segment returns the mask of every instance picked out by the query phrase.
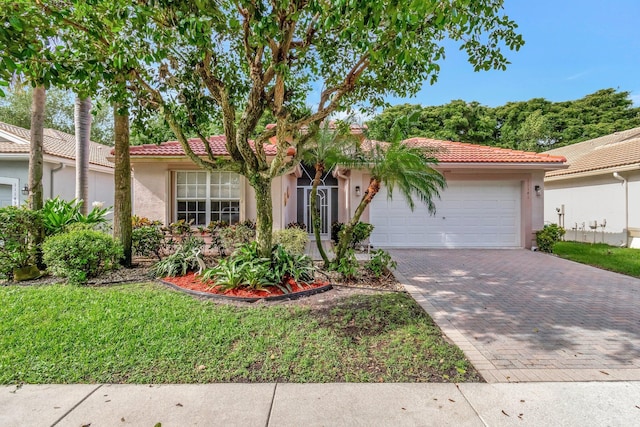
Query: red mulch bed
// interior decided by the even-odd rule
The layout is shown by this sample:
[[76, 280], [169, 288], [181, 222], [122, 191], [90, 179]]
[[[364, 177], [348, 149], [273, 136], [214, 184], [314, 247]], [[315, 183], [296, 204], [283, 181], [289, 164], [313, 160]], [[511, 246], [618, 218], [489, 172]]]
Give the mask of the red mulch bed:
[[[254, 298], [263, 298], [284, 295], [281, 289], [274, 286], [268, 286], [263, 290], [254, 290], [246, 287], [234, 289], [223, 290], [212, 282], [203, 282], [193, 272], [189, 272], [186, 276], [170, 277], [166, 277], [161, 280], [175, 285], [184, 289], [214, 294], [223, 295], [231, 297]], [[321, 287], [328, 285], [328, 282], [317, 282], [308, 284], [304, 283], [298, 284], [292, 278], [288, 281], [292, 291], [289, 295]]]

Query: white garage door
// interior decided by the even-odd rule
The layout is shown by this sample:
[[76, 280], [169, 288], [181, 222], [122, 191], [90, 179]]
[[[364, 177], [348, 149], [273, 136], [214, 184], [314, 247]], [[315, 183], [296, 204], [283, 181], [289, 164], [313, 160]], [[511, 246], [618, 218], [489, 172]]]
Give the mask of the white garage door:
[[431, 216], [425, 206], [415, 199], [416, 205], [412, 213], [406, 201], [398, 191], [394, 191], [392, 200], [388, 199], [385, 189], [375, 196], [370, 208], [370, 221], [375, 227], [371, 237], [371, 244], [375, 247], [423, 247], [446, 248], [487, 248], [520, 247], [520, 215], [521, 185], [519, 181], [450, 181], [441, 195], [441, 200], [436, 200], [436, 214]]

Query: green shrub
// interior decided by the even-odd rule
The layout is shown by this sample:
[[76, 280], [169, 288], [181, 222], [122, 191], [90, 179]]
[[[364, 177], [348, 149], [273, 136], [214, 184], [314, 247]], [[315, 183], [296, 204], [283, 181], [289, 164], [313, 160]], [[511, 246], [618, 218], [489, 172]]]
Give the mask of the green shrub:
[[96, 230], [78, 230], [71, 232], [57, 234], [46, 239], [43, 245], [43, 259], [52, 274], [59, 277], [67, 277], [70, 284], [86, 284], [89, 278], [96, 277], [104, 271], [116, 269], [119, 261], [123, 256], [123, 250], [120, 244], [109, 235]]
[[224, 256], [227, 253], [233, 252], [239, 247], [248, 243], [254, 240], [256, 235], [256, 231], [248, 226], [243, 224], [239, 224], [227, 227], [220, 229], [219, 236], [224, 253], [220, 254]]
[[203, 239], [189, 235], [183, 238], [182, 242], [177, 245], [175, 252], [155, 264], [151, 269], [151, 273], [156, 277], [163, 277], [184, 275], [189, 271], [195, 271], [203, 268], [202, 256], [204, 243]]
[[[363, 242], [369, 238], [374, 228], [371, 224], [359, 221], [354, 228], [352, 236], [348, 246], [355, 248]], [[331, 228], [331, 239], [336, 243], [338, 242], [344, 229], [345, 225], [344, 223], [334, 222]]]
[[536, 232], [536, 239], [537, 245], [539, 250], [543, 252], [551, 253], [553, 249], [553, 245], [559, 241], [566, 233], [565, 229], [555, 224], [546, 224], [543, 229]]
[[306, 246], [309, 241], [309, 236], [306, 230], [298, 228], [290, 228], [282, 230], [277, 230], [273, 232], [273, 245], [281, 244], [288, 252], [300, 255], [304, 254]]
[[358, 276], [359, 270], [359, 262], [358, 262], [353, 249], [349, 248], [345, 253], [344, 257], [338, 260], [334, 260], [330, 265], [330, 269], [339, 273], [346, 280], [354, 280]]
[[220, 260], [218, 265], [208, 269], [200, 276], [204, 280], [212, 280], [215, 286], [220, 286], [224, 289], [233, 289], [241, 287], [248, 287], [254, 289], [262, 289], [266, 286], [273, 285], [279, 288], [285, 293], [289, 293], [293, 290], [288, 282], [290, 278], [298, 282], [309, 282], [313, 280], [314, 267], [311, 259], [304, 255], [291, 254], [281, 245], [275, 245], [271, 258], [260, 257], [257, 242], [252, 242], [240, 246], [229, 258]]
[[161, 261], [161, 251], [164, 245], [164, 235], [158, 226], [152, 225], [147, 225], [134, 228], [132, 231], [132, 250], [135, 255], [148, 257], [154, 255]]
[[106, 216], [110, 213], [107, 208], [103, 208], [99, 205], [94, 206], [92, 210], [85, 216], [80, 212], [83, 202], [75, 200], [68, 201], [55, 197], [57, 198], [47, 200], [44, 204], [42, 211], [43, 221], [46, 233], [49, 236], [67, 231], [68, 226], [75, 223], [81, 223], [93, 226], [103, 224], [107, 222]]
[[333, 222], [331, 226], [331, 239], [334, 243], [338, 243], [339, 239], [339, 234], [343, 227], [344, 227], [344, 223], [340, 222]]
[[397, 267], [397, 263], [393, 260], [388, 252], [381, 249], [377, 249], [379, 250], [372, 251], [370, 260], [365, 263], [364, 267], [369, 271], [377, 278], [379, 278], [388, 273], [391, 269], [395, 269]]
[[36, 256], [38, 249], [36, 245], [36, 238], [42, 229], [42, 217], [40, 212], [13, 206], [0, 208], [0, 277], [8, 279], [12, 278], [14, 269], [28, 266], [36, 262]]

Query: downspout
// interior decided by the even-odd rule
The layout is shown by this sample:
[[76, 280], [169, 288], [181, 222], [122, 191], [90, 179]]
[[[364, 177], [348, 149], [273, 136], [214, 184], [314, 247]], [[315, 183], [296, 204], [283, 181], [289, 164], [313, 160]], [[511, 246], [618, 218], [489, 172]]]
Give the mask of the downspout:
[[614, 172], [613, 175], [614, 178], [620, 181], [622, 181], [625, 189], [625, 246], [628, 247], [629, 245], [629, 218], [628, 211], [629, 213], [628, 204], [628, 180], [618, 174], [618, 172]]
[[54, 197], [54, 173], [59, 171], [65, 167], [65, 164], [61, 163], [60, 162], [59, 166], [50, 170], [50, 197], [48, 198], [53, 199]]
[[347, 193], [345, 196], [346, 201], [345, 201], [347, 213], [347, 221], [351, 220], [350, 201], [351, 196], [350, 191], [350, 176], [344, 174], [340, 172], [340, 168], [337, 167], [335, 170], [336, 172], [335, 176], [338, 178], [346, 180], [346, 185]]

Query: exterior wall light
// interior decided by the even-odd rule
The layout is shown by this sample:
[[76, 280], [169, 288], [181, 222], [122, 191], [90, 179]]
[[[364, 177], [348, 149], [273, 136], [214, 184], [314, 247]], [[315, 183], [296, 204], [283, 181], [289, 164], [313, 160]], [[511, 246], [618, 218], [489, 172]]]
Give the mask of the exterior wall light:
[[21, 191], [23, 195], [27, 196], [28, 194], [29, 196], [29, 189], [27, 185], [25, 184]]
[[535, 192], [537, 196], [541, 196], [541, 186], [539, 185], [535, 185], [534, 188]]
[[360, 186], [356, 186], [355, 189], [355, 195], [359, 197], [361, 194], [361, 188]]

